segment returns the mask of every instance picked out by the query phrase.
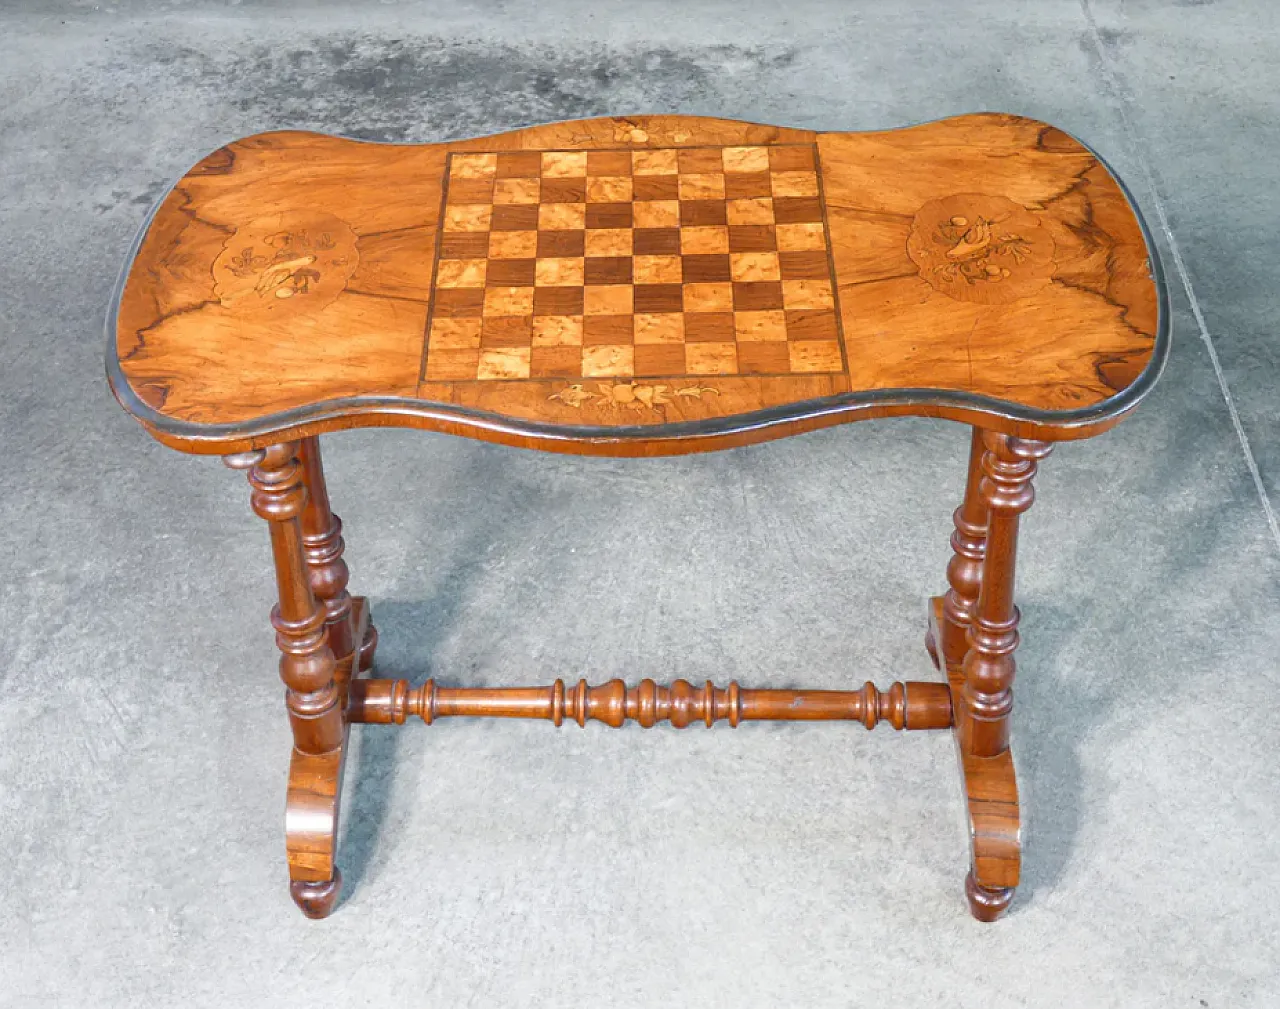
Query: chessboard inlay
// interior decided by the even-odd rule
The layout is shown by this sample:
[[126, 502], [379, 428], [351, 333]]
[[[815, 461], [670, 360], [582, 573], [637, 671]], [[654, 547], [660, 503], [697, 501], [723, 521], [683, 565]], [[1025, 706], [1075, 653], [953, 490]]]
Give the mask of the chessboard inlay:
[[450, 154], [434, 276], [423, 378], [436, 381], [779, 375], [842, 373], [844, 367], [829, 250], [814, 145]]

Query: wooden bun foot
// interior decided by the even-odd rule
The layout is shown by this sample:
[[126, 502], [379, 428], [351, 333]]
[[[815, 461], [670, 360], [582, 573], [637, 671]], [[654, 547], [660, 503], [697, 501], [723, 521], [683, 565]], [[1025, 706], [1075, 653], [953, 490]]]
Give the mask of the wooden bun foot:
[[312, 919], [323, 919], [331, 913], [341, 891], [342, 879], [340, 872], [335, 866], [332, 879], [318, 882], [297, 880], [290, 882], [290, 895], [306, 917]]
[[985, 922], [994, 922], [1005, 912], [1010, 904], [1015, 891], [1013, 887], [989, 888], [977, 883], [971, 870], [965, 879], [965, 891], [971, 913], [975, 919]]

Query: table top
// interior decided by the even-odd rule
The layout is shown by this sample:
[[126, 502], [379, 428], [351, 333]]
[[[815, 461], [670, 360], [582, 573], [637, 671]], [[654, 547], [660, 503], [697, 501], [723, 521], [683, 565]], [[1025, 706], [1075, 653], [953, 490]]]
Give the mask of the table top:
[[1165, 285], [1142, 223], [1121, 185], [1094, 153], [1053, 126], [1014, 116], [981, 113], [883, 132], [823, 133], [699, 117], [653, 116], [565, 122], [441, 145], [387, 145], [298, 132], [266, 133], [234, 142], [206, 157], [182, 178], [152, 213], [125, 268], [108, 324], [107, 370], [116, 397], [159, 440], [188, 452], [225, 453], [350, 426], [410, 426], [559, 451], [640, 456], [726, 447], [865, 417], [910, 414], [944, 417], [1055, 441], [1088, 436], [1112, 426], [1150, 390], [1168, 353]]

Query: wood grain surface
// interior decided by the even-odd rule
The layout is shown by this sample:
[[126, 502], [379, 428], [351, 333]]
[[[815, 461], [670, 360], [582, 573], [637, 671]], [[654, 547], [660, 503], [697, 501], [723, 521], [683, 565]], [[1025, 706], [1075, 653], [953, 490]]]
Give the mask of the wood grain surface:
[[1052, 126], [1013, 116], [980, 113], [882, 133], [821, 133], [694, 117], [613, 118], [554, 124], [445, 145], [382, 145], [296, 132], [268, 133], [231, 143], [198, 163], [157, 207], [125, 272], [109, 326], [108, 372], [118, 399], [159, 439], [182, 450], [226, 454], [351, 426], [407, 425], [566, 452], [657, 454], [723, 447], [865, 417], [898, 414], [945, 416], [1018, 436], [1056, 440], [1097, 434], [1133, 407], [1153, 382], [1167, 353], [1162, 288], [1138, 218], [1119, 184], [1090, 150]]

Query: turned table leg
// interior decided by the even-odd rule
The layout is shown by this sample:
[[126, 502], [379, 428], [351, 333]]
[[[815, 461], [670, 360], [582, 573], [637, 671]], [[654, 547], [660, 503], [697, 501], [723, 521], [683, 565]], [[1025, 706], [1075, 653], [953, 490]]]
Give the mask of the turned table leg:
[[[312, 436], [299, 441], [299, 456], [307, 496], [300, 518], [309, 582], [316, 597], [323, 603], [326, 614], [327, 639], [331, 650], [338, 659], [347, 656], [353, 651], [355, 628], [352, 600], [348, 592], [349, 568], [343, 557], [345, 545], [342, 535], [342, 520], [332, 512], [322, 461], [318, 437]], [[372, 665], [378, 634], [370, 621], [360, 648], [359, 670], [368, 670]]]
[[346, 728], [338, 680], [339, 666], [329, 642], [328, 615], [351, 603], [337, 600], [335, 610], [318, 601], [313, 590], [301, 518], [308, 500], [298, 443], [289, 441], [262, 450], [225, 457], [228, 466], [248, 470], [252, 508], [269, 526], [279, 600], [270, 615], [281, 654], [280, 669], [294, 741], [286, 819], [286, 836], [293, 899], [309, 917], [324, 917], [334, 907], [342, 878], [332, 862]]
[[933, 599], [928, 643], [935, 662], [944, 667], [952, 690], [955, 734], [965, 787], [971, 842], [971, 865], [965, 890], [974, 917], [992, 922], [1008, 907], [1020, 877], [1021, 855], [1020, 811], [1008, 729], [1015, 665], [1018, 613], [1013, 601], [1019, 519], [1035, 500], [1032, 485], [1038, 462], [1050, 453], [1051, 444], [974, 430], [964, 504], [955, 513], [947, 596]]
[[981, 429], [973, 428], [964, 499], [953, 515], [954, 530], [950, 542], [953, 554], [947, 569], [948, 590], [943, 599], [942, 650], [946, 662], [962, 663], [968, 649], [967, 636], [978, 602], [986, 544], [988, 513], [987, 503], [980, 492], [980, 486], [985, 448]]

